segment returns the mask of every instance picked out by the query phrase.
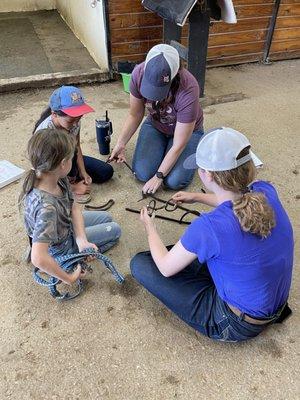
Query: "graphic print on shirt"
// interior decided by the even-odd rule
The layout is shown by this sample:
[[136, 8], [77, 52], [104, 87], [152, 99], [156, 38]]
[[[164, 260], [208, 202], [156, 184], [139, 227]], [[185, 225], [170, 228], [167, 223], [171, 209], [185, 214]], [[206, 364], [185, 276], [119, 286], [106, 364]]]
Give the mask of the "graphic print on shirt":
[[[173, 109], [172, 104], [169, 104], [165, 106], [167, 107], [161, 108], [159, 110], [159, 122], [170, 126], [174, 126], [176, 123], [176, 112], [174, 108]], [[157, 112], [152, 106], [153, 102], [151, 101], [146, 101], [146, 107], [152, 119], [157, 120], [156, 118]]]

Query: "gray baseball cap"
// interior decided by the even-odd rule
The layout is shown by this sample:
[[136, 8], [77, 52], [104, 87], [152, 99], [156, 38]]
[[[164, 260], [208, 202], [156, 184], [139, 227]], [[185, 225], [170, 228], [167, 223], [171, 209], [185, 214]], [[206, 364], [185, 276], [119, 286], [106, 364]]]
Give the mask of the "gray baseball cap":
[[152, 101], [160, 101], [166, 98], [169, 92], [172, 82], [178, 71], [180, 66], [180, 60], [178, 51], [173, 47], [167, 44], [160, 44], [153, 47], [148, 53], [145, 61], [144, 72], [140, 87], [140, 91], [143, 97]]
[[241, 133], [231, 128], [225, 127], [221, 127], [209, 131], [202, 137], [197, 147], [196, 153], [191, 155], [184, 161], [183, 165], [185, 169], [195, 169], [200, 168], [209, 171], [225, 171], [234, 169], [242, 165], [251, 160], [253, 161], [256, 167], [261, 167], [263, 164], [255, 154], [250, 149], [250, 153], [239, 159], [237, 158], [241, 151], [247, 147], [251, 146], [247, 138]]

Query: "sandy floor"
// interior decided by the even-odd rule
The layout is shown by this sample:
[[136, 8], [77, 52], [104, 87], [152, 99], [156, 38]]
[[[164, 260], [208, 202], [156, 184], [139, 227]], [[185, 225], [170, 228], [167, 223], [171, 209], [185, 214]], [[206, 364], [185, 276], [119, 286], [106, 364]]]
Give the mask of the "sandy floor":
[[[113, 181], [94, 189], [94, 202], [103, 202], [112, 197], [117, 201], [111, 212], [124, 229], [121, 241], [109, 254], [119, 268], [128, 277], [125, 286], [119, 287], [101, 265], [96, 266], [83, 295], [72, 302], [58, 303], [49, 296], [46, 289], [33, 283], [29, 267], [22, 261], [27, 242], [15, 202], [20, 188], [18, 182], [0, 191], [0, 212], [2, 225], [0, 232], [1, 326], [0, 399], [120, 399], [124, 400], [143, 399], [217, 399], [221, 400], [252, 399], [294, 400], [299, 397], [299, 288], [299, 178], [300, 167], [299, 154], [299, 61], [289, 61], [268, 66], [253, 65], [208, 70], [206, 94], [213, 95], [243, 92], [247, 98], [242, 101], [207, 107], [205, 111], [205, 127], [230, 126], [246, 133], [258, 155], [265, 161], [265, 167], [260, 176], [275, 183], [294, 226], [296, 243], [295, 271], [290, 299], [294, 314], [285, 324], [273, 326], [255, 340], [242, 344], [220, 344], [202, 337], [175, 317], [129, 277], [129, 260], [136, 252], [147, 248], [146, 238], [137, 217], [126, 214], [125, 205], [137, 206], [135, 202], [140, 196], [141, 187], [121, 165], [116, 167]], [[7, 159], [22, 167], [29, 167], [25, 155], [25, 147], [34, 122], [46, 104], [51, 90], [46, 89], [0, 96], [0, 159]], [[88, 100], [95, 108], [99, 118], [108, 108], [114, 125], [113, 143], [121, 129], [127, 110], [128, 95], [121, 90], [121, 82], [83, 88]], [[94, 115], [89, 115], [83, 120], [82, 139], [84, 152], [96, 156]], [[181, 226], [162, 221], [157, 224], [166, 244], [175, 242], [184, 230]], [[132, 158], [134, 139], [128, 149], [128, 160]], [[198, 190], [199, 186], [196, 178], [190, 189]], [[160, 193], [167, 198], [168, 193]]]

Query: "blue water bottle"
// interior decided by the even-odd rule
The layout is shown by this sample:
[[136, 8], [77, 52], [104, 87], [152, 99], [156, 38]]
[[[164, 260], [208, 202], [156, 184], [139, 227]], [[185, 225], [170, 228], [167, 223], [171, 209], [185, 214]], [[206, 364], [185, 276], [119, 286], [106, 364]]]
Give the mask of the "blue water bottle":
[[110, 142], [111, 138], [109, 137], [113, 134], [112, 123], [108, 117], [108, 111], [106, 111], [105, 118], [104, 120], [96, 120], [96, 134], [99, 151], [101, 155], [106, 155], [110, 154]]

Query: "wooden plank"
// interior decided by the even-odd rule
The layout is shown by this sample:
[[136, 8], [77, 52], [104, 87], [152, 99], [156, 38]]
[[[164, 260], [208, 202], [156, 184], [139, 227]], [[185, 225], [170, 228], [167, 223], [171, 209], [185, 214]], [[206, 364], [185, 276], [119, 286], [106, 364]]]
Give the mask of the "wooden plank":
[[276, 26], [275, 29], [280, 28], [286, 28], [299, 27], [300, 25], [300, 16], [296, 16], [292, 17], [278, 17], [276, 22]]
[[[267, 29], [270, 21], [270, 17], [263, 17], [259, 18], [250, 18], [238, 20], [237, 24], [227, 24], [221, 21], [212, 21], [212, 25], [210, 29], [210, 34], [219, 33], [226, 33], [231, 32], [244, 31], [258, 29]], [[281, 28], [296, 27], [300, 27], [300, 16], [278, 16], [276, 24], [276, 27]]]
[[221, 34], [215, 35], [211, 35], [209, 38], [209, 46], [214, 46], [227, 45], [252, 42], [260, 41], [264, 41], [266, 37], [267, 31], [268, 30], [256, 30], [258, 31], [253, 31], [233, 33]]
[[[209, 57], [215, 56], [220, 57], [239, 54], [248, 53], [255, 53], [260, 51], [263, 47], [263, 41], [255, 41], [257, 42], [241, 43], [224, 45], [210, 46], [208, 50]], [[136, 54], [147, 53], [151, 47], [155, 45], [160, 43], [160, 41], [155, 39], [156, 40], [151, 40], [135, 42], [116, 43], [112, 43], [112, 53], [114, 56], [127, 55], [132, 55]], [[182, 42], [183, 45], [187, 46], [187, 41], [185, 38]]]
[[[253, 18], [252, 23], [260, 25], [267, 23], [267, 16], [270, 17], [272, 12], [272, 4], [263, 4], [265, 5], [249, 6], [237, 6], [236, 9], [238, 16], [238, 24], [225, 24], [221, 22], [213, 22], [212, 32], [215, 32], [225, 30], [227, 31], [233, 29], [241, 30], [251, 28], [251, 21], [245, 21], [240, 19], [247, 18]], [[158, 26], [162, 26], [162, 19], [155, 14], [148, 12], [142, 13], [120, 14], [110, 14], [110, 25], [111, 29], [135, 27]], [[295, 4], [293, 5], [285, 5], [280, 7], [279, 16], [296, 16], [300, 15], [300, 4]], [[263, 21], [259, 21], [260, 18], [264, 18]], [[223, 27], [219, 26], [223, 24]]]
[[214, 21], [212, 22], [212, 26], [210, 28], [210, 34], [221, 33], [227, 33], [231, 32], [246, 31], [262, 29], [267, 29], [269, 24], [270, 18], [271, 17], [263, 17], [261, 18], [251, 18], [247, 19], [239, 20], [237, 24], [227, 24], [221, 21]]
[[146, 56], [147, 53], [140, 53], [140, 54], [122, 55], [115, 56], [117, 55], [112, 56], [112, 62], [115, 63], [118, 61], [127, 61], [139, 63], [145, 60]]
[[264, 5], [244, 6], [235, 6], [235, 10], [238, 20], [244, 18], [249, 18], [251, 17], [256, 18], [266, 16], [271, 16], [273, 7], [273, 4], [262, 4]]
[[123, 28], [139, 27], [152, 26], [162, 26], [162, 19], [155, 14], [148, 12], [143, 13], [127, 14], [114, 14], [110, 15], [109, 21], [110, 25], [110, 29]]
[[[274, 3], [274, 0], [233, 0], [234, 6], [241, 5], [250, 5], [261, 4]], [[281, 4], [296, 4], [300, 3], [300, 0], [281, 0]]]
[[140, 41], [154, 39], [158, 39], [162, 40], [162, 36], [163, 32], [162, 26], [156, 26], [152, 27], [141, 27], [137, 28], [119, 29], [113, 29], [111, 32], [111, 43], [121, 42]]
[[[112, 30], [111, 35], [111, 42], [113, 43], [132, 42], [136, 41], [155, 40], [162, 40], [162, 31], [161, 27], [142, 27], [140, 28], [132, 28], [124, 30]], [[264, 40], [267, 27], [267, 23], [265, 29], [237, 32], [214, 34], [210, 33], [210, 44], [214, 46], [218, 45], [240, 43], [244, 42], [249, 42], [259, 40]], [[183, 35], [182, 39], [187, 38], [187, 35]]]
[[262, 41], [260, 42], [241, 44], [235, 44], [224, 46], [209, 47], [208, 50], [208, 58], [219, 58], [227, 56], [241, 55], [244, 54], [257, 53], [263, 50], [263, 48], [264, 42]]
[[135, 42], [116, 43], [112, 43], [111, 46], [112, 54], [117, 56], [118, 55], [126, 54], [127, 55], [134, 54], [147, 53], [151, 47], [161, 42], [160, 40], [154, 39], [156, 40], [151, 40]]
[[271, 3], [273, 4], [274, 2], [274, 0], [235, 0], [233, 1], [234, 7], [240, 5], [261, 5]]
[[121, 0], [123, 1], [117, 0], [109, 0], [108, 3], [109, 9], [109, 13], [114, 14], [134, 13], [145, 12], [146, 10], [142, 5], [140, 0]]
[[[226, 56], [218, 58], [207, 59], [207, 66], [214, 66], [238, 64], [242, 63], [255, 62], [262, 60], [262, 51], [260, 52], [251, 54], [232, 56]], [[139, 63], [144, 61], [146, 56], [146, 52], [142, 54], [139, 54], [123, 56], [113, 56], [113, 63], [126, 60]]]
[[286, 5], [282, 5], [280, 6], [278, 16], [295, 16], [300, 15], [300, 4], [288, 4]]
[[[239, 18], [245, 18], [245, 12], [249, 16], [249, 13], [254, 16], [265, 15], [270, 15], [266, 13], [274, 3], [274, 0], [235, 0], [234, 5], [235, 9], [238, 14]], [[135, 0], [109, 0], [108, 4], [109, 6], [109, 14], [121, 14], [142, 13], [148, 11], [142, 6], [141, 1]], [[288, 8], [292, 8], [300, 4], [300, 0], [282, 0], [281, 5], [287, 6]]]
[[214, 58], [210, 59], [207, 60], [207, 66], [209, 67], [220, 66], [224, 66], [233, 65], [252, 62], [258, 62], [262, 60], [263, 52], [257, 52], [259, 53], [248, 54], [218, 58]]
[[[144, 40], [149, 38], [155, 39], [162, 38], [162, 26], [142, 26], [123, 29], [125, 28], [111, 28], [111, 41], [123, 41]], [[222, 22], [214, 22], [210, 29], [210, 35], [231, 33], [243, 31], [256, 31], [260, 29], [268, 29], [269, 18], [260, 18], [258, 19], [245, 19], [238, 22], [238, 24], [226, 24]], [[280, 27], [300, 26], [300, 17], [299, 20], [295, 17], [289, 18], [289, 22], [285, 16], [286, 19], [282, 18], [279, 24]], [[188, 26], [185, 26], [182, 33], [182, 37], [188, 37]]]
[[296, 28], [278, 29], [277, 28], [274, 32], [273, 41], [284, 40], [288, 40], [300, 38], [300, 26]]
[[294, 50], [299, 51], [300, 49], [300, 38], [297, 38], [299, 39], [280, 41], [273, 41], [270, 52], [279, 52], [296, 51]]
[[300, 50], [294, 50], [296, 51], [278, 52], [274, 53], [270, 53], [269, 58], [272, 61], [280, 60], [284, 60], [291, 59], [300, 58]]
[[[264, 5], [260, 6], [236, 7], [238, 11], [238, 24], [226, 24], [222, 22], [213, 21], [213, 25], [211, 28], [212, 33], [220, 33], [224, 31], [239, 30], [246, 30], [251, 29], [251, 25], [254, 25], [258, 27], [262, 27], [268, 24], [268, 18], [265, 16], [270, 16], [272, 11], [272, 5]], [[162, 26], [162, 19], [153, 13], [145, 12], [144, 13], [120, 14], [110, 14], [110, 26], [111, 30], [121, 28], [136, 28], [150, 26]], [[293, 5], [286, 5], [280, 7], [278, 19], [284, 16], [288, 16], [295, 17], [300, 16], [300, 4], [295, 4]], [[253, 20], [241, 19], [239, 18], [249, 18], [253, 16]], [[292, 23], [297, 20], [291, 20]], [[285, 21], [286, 24], [289, 21]]]
[[300, 0], [281, 0], [281, 5], [286, 4], [300, 4]]

